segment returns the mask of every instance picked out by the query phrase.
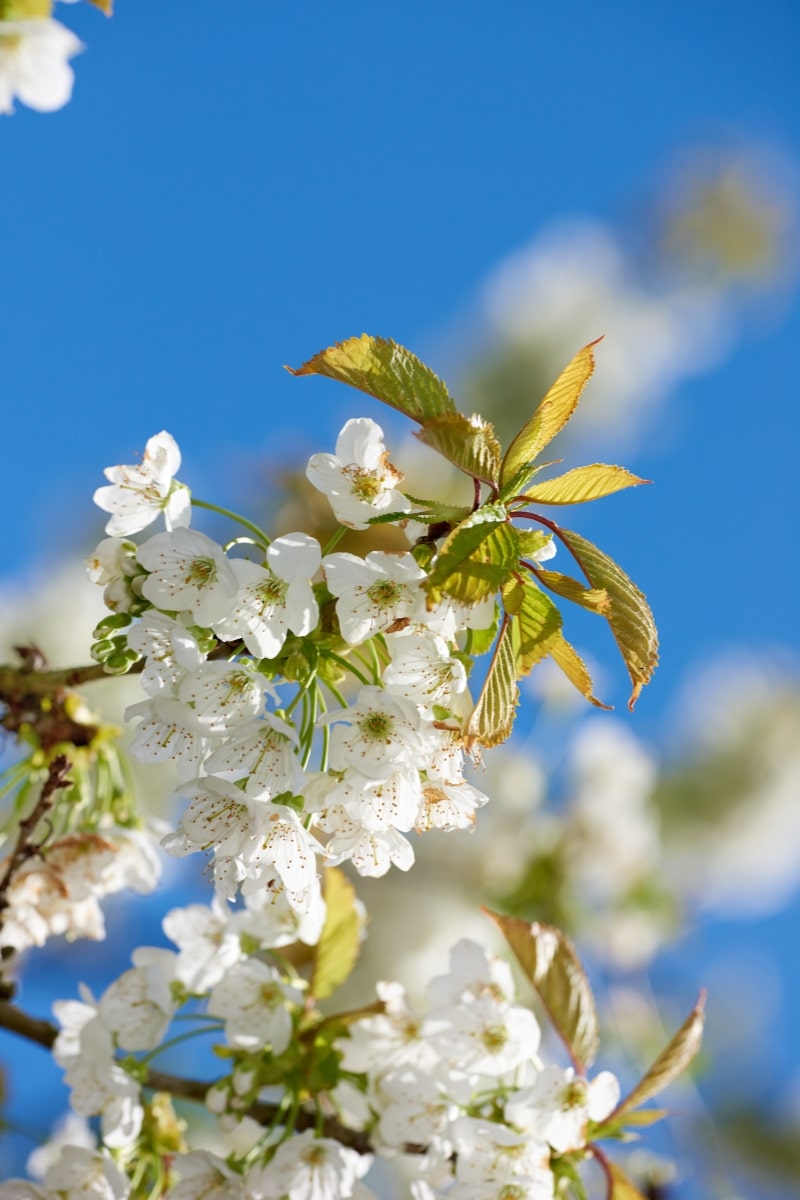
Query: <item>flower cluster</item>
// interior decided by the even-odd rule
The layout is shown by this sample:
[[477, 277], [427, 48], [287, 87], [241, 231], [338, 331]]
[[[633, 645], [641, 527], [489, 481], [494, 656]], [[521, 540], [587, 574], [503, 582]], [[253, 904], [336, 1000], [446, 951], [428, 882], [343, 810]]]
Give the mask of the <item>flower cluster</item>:
[[[470, 606], [446, 596], [432, 605], [424, 588], [427, 572], [413, 552], [323, 553], [316, 539], [300, 531], [270, 540], [247, 521], [252, 536], [221, 545], [189, 526], [190, 492], [173, 477], [181, 459], [173, 439], [164, 432], [149, 440], [142, 465], [113, 467], [94, 499], [110, 514], [107, 534], [90, 561], [92, 577], [104, 586], [115, 629], [101, 628], [94, 655], [114, 667], [142, 657], [141, 683], [148, 698], [128, 708], [127, 717], [139, 721], [130, 751], [143, 762], [173, 762], [183, 782], [179, 792], [188, 803], [176, 830], [162, 842], [174, 856], [209, 851], [217, 891], [227, 899], [268, 889], [284, 891], [295, 909], [306, 914], [319, 905], [319, 864], [350, 861], [361, 875], [382, 876], [393, 864], [406, 871], [415, 859], [409, 831], [470, 829], [486, 796], [465, 778], [464, 723], [472, 708], [460, 635], [496, 624], [495, 598]], [[412, 506], [396, 488], [401, 478], [388, 459], [379, 425], [367, 418], [348, 421], [338, 438], [336, 455], [313, 455], [308, 478], [328, 495], [335, 512], [346, 526], [365, 529], [370, 518], [389, 514], [402, 524]], [[137, 545], [127, 539], [164, 513], [167, 528]], [[249, 557], [236, 556], [245, 542]]]

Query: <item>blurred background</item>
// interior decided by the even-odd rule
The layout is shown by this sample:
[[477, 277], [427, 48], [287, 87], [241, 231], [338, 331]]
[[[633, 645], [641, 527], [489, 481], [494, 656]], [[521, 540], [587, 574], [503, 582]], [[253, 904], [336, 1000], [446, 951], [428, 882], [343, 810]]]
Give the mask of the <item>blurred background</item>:
[[[575, 511], [571, 523], [619, 561], [649, 596], [662, 634], [663, 663], [632, 717], [625, 709], [626, 677], [604, 628], [573, 616], [566, 632], [592, 664], [609, 716], [583, 707], [541, 666], [530, 677], [514, 743], [488, 757], [480, 785], [494, 797], [473, 835], [423, 839], [414, 873], [359, 886], [373, 916], [362, 979], [439, 971], [447, 944], [462, 934], [489, 937], [479, 902], [560, 924], [575, 935], [602, 1000], [609, 1064], [631, 1079], [690, 1009], [701, 984], [709, 989], [709, 1038], [693, 1082], [669, 1096], [676, 1115], [649, 1155], [631, 1148], [628, 1168], [652, 1200], [771, 1200], [800, 1190], [800, 966], [800, 678], [797, 631], [796, 496], [800, 90], [796, 68], [800, 12], [793, 0], [699, 5], [460, 0], [226, 5], [119, 1], [112, 21], [83, 3], [58, 12], [85, 40], [71, 105], [46, 118], [23, 109], [0, 126], [3, 161], [3, 281], [4, 549], [0, 571], [0, 658], [34, 639], [55, 666], [85, 661], [100, 600], [82, 580], [82, 562], [103, 532], [90, 498], [107, 464], [135, 462], [148, 436], [166, 427], [184, 451], [182, 478], [198, 496], [293, 527], [326, 520], [301, 480], [308, 454], [332, 447], [342, 422], [354, 414], [377, 418], [410, 480], [424, 467], [406, 422], [346, 388], [284, 373], [330, 343], [367, 330], [405, 343], [446, 379], [461, 408], [483, 412], [508, 438], [578, 347], [605, 334], [580, 412], [556, 447], [567, 468], [586, 461], [620, 462], [655, 484]], [[51, 944], [29, 956], [21, 981], [24, 1006], [43, 1015], [82, 978], [98, 989], [125, 967], [134, 944], [164, 942], [158, 922], [165, 903], [131, 906], [117, 897], [107, 905], [108, 943]], [[0, 1032], [6, 1128], [0, 1134], [2, 1171], [13, 1175], [65, 1103], [48, 1057]], [[173, 781], [165, 771], [142, 781], [150, 811], [165, 813]], [[173, 904], [201, 896], [203, 883], [167, 864]], [[113, 720], [127, 699], [118, 685], [89, 695]]]

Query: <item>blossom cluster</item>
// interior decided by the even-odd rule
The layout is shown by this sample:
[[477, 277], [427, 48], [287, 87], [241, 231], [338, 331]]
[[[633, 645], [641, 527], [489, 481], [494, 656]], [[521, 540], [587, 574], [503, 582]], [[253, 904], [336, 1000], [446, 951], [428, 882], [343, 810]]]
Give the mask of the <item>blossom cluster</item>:
[[[247, 521], [251, 535], [223, 546], [191, 527], [189, 489], [175, 479], [181, 456], [169, 433], [150, 438], [141, 465], [108, 468], [109, 485], [98, 490], [94, 500], [112, 516], [89, 565], [115, 615], [104, 624], [94, 653], [113, 670], [141, 657], [141, 683], [147, 697], [125, 714], [138, 722], [130, 752], [143, 762], [174, 762], [188, 807], [163, 844], [172, 855], [209, 852], [216, 891], [227, 899], [278, 888], [299, 912], [309, 913], [319, 906], [319, 865], [350, 862], [361, 875], [382, 876], [393, 864], [406, 871], [414, 861], [409, 831], [470, 829], [486, 796], [466, 779], [463, 726], [472, 706], [459, 636], [468, 628], [491, 628], [496, 621], [495, 598], [470, 607], [445, 596], [432, 606], [424, 588], [427, 572], [412, 552], [327, 553], [304, 531], [269, 539]], [[401, 475], [388, 461], [381, 429], [373, 420], [350, 419], [339, 435], [335, 454], [315, 454], [308, 465], [309, 480], [327, 495], [343, 528], [365, 529], [373, 518], [387, 515], [407, 524], [412, 506], [397, 488]], [[163, 515], [168, 528], [135, 545], [129, 538]]]
[[[87, 1195], [106, 1198], [132, 1195], [129, 1179], [148, 1151], [140, 1089], [142, 1070], [161, 1046], [178, 1009], [187, 1003], [202, 1026], [197, 1032], [223, 1035], [231, 1072], [209, 1088], [205, 1102], [226, 1129], [244, 1128], [246, 1148], [223, 1156], [184, 1145], [168, 1159], [171, 1196], [194, 1200], [215, 1189], [232, 1200], [372, 1198], [362, 1179], [371, 1165], [373, 1153], [358, 1152], [314, 1131], [267, 1130], [255, 1125], [247, 1139], [248, 1114], [275, 1078], [291, 1079], [290, 1065], [306, 1009], [303, 981], [281, 959], [280, 948], [296, 940], [316, 942], [322, 925], [297, 916], [286, 902], [262, 896], [235, 912], [219, 901], [170, 911], [163, 928], [178, 950], [141, 947], [133, 955], [133, 967], [112, 982], [97, 1001], [85, 988], [79, 1001], [61, 1001], [54, 1006], [61, 1028], [53, 1050], [72, 1090], [72, 1108], [84, 1117], [100, 1117], [103, 1141], [100, 1151], [73, 1137], [37, 1158], [46, 1165], [43, 1188], [12, 1181], [0, 1187], [1, 1200]], [[473, 941], [462, 940], [451, 951], [449, 972], [429, 981], [425, 1012], [412, 1012], [400, 983], [379, 983], [380, 1014], [355, 1021], [333, 1045], [334, 1063], [314, 1100], [331, 1112], [346, 1113], [350, 1129], [369, 1132], [372, 1151], [412, 1172], [416, 1200], [513, 1196], [552, 1200], [566, 1161], [585, 1152], [597, 1125], [609, 1116], [620, 1097], [616, 1077], [604, 1071], [591, 1081], [540, 1057], [541, 1030], [533, 1013], [517, 1002], [510, 967]]]

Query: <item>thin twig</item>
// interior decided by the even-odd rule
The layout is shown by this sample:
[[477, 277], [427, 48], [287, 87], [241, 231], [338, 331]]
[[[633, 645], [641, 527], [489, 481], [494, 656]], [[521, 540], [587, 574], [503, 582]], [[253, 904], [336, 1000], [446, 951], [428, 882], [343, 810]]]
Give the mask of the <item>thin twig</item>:
[[47, 776], [38, 799], [30, 813], [20, 821], [16, 846], [6, 860], [0, 879], [0, 928], [2, 924], [2, 912], [9, 904], [7, 893], [14, 875], [24, 862], [40, 853], [44, 841], [34, 842], [33, 837], [37, 827], [51, 806], [56, 792], [70, 784], [67, 775], [71, 765], [67, 756], [62, 754], [53, 759], [49, 767]]

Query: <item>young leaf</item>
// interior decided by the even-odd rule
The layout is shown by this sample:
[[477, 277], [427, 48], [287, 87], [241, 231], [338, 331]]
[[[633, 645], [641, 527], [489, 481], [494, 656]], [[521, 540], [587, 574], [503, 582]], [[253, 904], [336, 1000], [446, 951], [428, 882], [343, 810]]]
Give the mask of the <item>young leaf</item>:
[[647, 1200], [635, 1186], [618, 1165], [604, 1159], [603, 1166], [608, 1182], [607, 1200]]
[[606, 590], [612, 602], [606, 615], [633, 684], [628, 706], [632, 710], [643, 686], [649, 682], [658, 662], [658, 638], [654, 619], [645, 597], [616, 563], [585, 538], [571, 531], [560, 529], [560, 535], [577, 560], [593, 588]]
[[483, 687], [465, 731], [465, 747], [470, 751], [476, 744], [486, 747], [494, 746], [506, 740], [511, 734], [518, 697], [514, 651], [510, 623], [507, 619], [502, 625]]
[[309, 991], [318, 1000], [328, 998], [348, 977], [358, 957], [363, 921], [357, 906], [355, 889], [345, 875], [336, 868], [328, 867], [325, 873], [324, 894], [327, 907], [326, 920], [317, 948]]
[[112, 15], [113, 7], [112, 0], [90, 0], [88, 1], [101, 10], [105, 15], [110, 17]]
[[378, 399], [422, 424], [446, 413], [457, 413], [456, 407], [443, 382], [411, 352], [389, 339], [363, 334], [323, 350], [296, 369], [285, 368], [294, 376], [319, 374], [343, 382]]
[[699, 1051], [702, 1039], [704, 1023], [705, 993], [702, 992], [697, 1003], [687, 1019], [638, 1084], [619, 1104], [608, 1120], [615, 1120], [624, 1114], [637, 1108], [662, 1091], [683, 1073]]
[[512, 642], [515, 660], [515, 671], [517, 678], [529, 673], [533, 666], [549, 653], [551, 645], [560, 632], [562, 621], [561, 613], [548, 597], [527, 577], [519, 581], [513, 578], [503, 588], [503, 601], [507, 611], [511, 614]]
[[607, 711], [611, 710], [611, 706], [606, 705], [598, 700], [593, 694], [593, 682], [585, 664], [569, 642], [562, 636], [554, 640], [549, 649], [548, 653], [571, 682], [591, 704]]
[[538, 581], [557, 594], [593, 612], [606, 615], [610, 607], [610, 599], [605, 589], [588, 588], [579, 581], [561, 573], [537, 568], [535, 574]]
[[548, 391], [531, 418], [513, 440], [506, 453], [501, 466], [500, 479], [501, 486], [507, 485], [527, 464], [532, 462], [566, 424], [575, 411], [581, 394], [594, 369], [593, 347], [597, 344], [598, 339], [578, 352]]
[[496, 481], [500, 465], [500, 447], [490, 423], [474, 413], [470, 418], [459, 412], [451, 412], [423, 422], [423, 427], [416, 434], [419, 440], [437, 451], [463, 471], [486, 482], [492, 483]]
[[591, 988], [572, 944], [566, 936], [554, 927], [538, 923], [530, 924], [518, 918], [506, 917], [484, 909], [498, 925], [546, 1009], [554, 1027], [564, 1043], [577, 1069], [583, 1071], [593, 1063], [598, 1049], [599, 1033], [597, 1013]]
[[604, 464], [594, 464], [573, 469], [558, 477], [542, 482], [528, 489], [525, 494], [529, 500], [539, 503], [553, 505], [576, 504], [598, 499], [629, 487], [651, 482], [635, 475], [621, 467]]
[[502, 506], [486, 505], [474, 512], [452, 531], [444, 541], [424, 586], [433, 605], [446, 594], [465, 603], [473, 604], [496, 592], [517, 564], [519, 554], [517, 532], [507, 521], [506, 511]]

